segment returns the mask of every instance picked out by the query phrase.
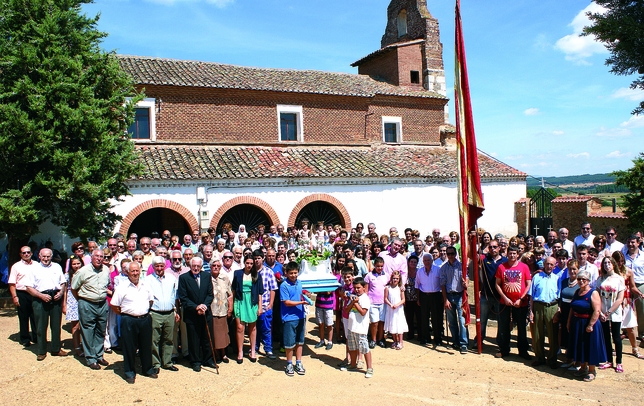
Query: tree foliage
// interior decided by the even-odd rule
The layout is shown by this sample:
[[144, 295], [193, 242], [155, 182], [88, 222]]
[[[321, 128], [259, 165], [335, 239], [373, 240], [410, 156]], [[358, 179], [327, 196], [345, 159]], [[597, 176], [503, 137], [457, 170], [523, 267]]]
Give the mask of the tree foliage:
[[618, 171], [614, 172], [616, 179], [616, 184], [625, 186], [631, 191], [623, 196], [624, 199], [625, 213], [629, 218], [630, 225], [632, 230], [641, 230], [644, 226], [644, 153], [640, 153], [638, 157], [633, 160], [634, 166], [625, 171]]
[[[631, 84], [632, 89], [644, 89], [644, 1], [638, 0], [594, 0], [598, 4], [608, 9], [605, 13], [588, 13], [592, 25], [584, 28], [584, 35], [595, 35], [598, 41], [602, 42], [610, 52], [610, 56], [606, 61], [606, 65], [611, 67], [610, 72], [619, 75], [625, 75], [640, 74]], [[632, 114], [639, 114], [644, 113], [644, 101], [642, 101]]]
[[99, 46], [106, 34], [96, 30], [98, 16], [91, 18], [82, 13], [81, 6], [93, 0], [0, 0], [0, 163], [4, 173], [0, 180], [0, 230], [16, 238], [23, 239], [38, 231], [40, 224], [49, 220], [70, 236], [83, 238], [96, 237], [111, 231], [118, 218], [111, 210], [113, 198], [117, 200], [129, 192], [124, 182], [141, 171], [136, 152], [126, 132], [133, 115], [133, 103], [126, 103], [126, 97], [137, 94], [131, 80], [120, 68], [114, 54], [102, 51]]

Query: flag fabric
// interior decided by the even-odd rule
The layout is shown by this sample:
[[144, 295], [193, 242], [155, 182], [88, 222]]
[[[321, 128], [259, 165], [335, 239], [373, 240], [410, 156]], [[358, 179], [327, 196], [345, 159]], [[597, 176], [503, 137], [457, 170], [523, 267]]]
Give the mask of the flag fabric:
[[[455, 19], [455, 100], [457, 157], [458, 165], [457, 169], [458, 199], [460, 220], [461, 252], [464, 278], [467, 273], [468, 258], [472, 259], [476, 265], [475, 245], [470, 254], [470, 239], [468, 233], [475, 228], [477, 220], [481, 217], [484, 209], [483, 198], [481, 187], [476, 143], [470, 96], [460, 10], [460, 0], [456, 0]], [[469, 323], [469, 306], [464, 306], [464, 310], [467, 314], [467, 318]], [[479, 278], [475, 278], [476, 283]], [[466, 298], [465, 292], [464, 304]]]

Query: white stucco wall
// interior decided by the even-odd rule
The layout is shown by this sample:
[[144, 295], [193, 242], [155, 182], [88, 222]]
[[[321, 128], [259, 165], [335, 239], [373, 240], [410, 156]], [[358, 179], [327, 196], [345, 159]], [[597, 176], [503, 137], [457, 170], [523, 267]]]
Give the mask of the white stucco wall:
[[[152, 199], [164, 199], [181, 204], [199, 220], [199, 211], [206, 209], [209, 214], [208, 223], [220, 206], [238, 196], [252, 196], [264, 200], [276, 211], [281, 223], [286, 225], [294, 205], [313, 193], [323, 193], [331, 195], [343, 203], [351, 218], [352, 226], [359, 222], [365, 223], [374, 222], [380, 235], [386, 233], [393, 225], [401, 232], [407, 227], [418, 229], [423, 237], [429, 234], [437, 226], [443, 234], [459, 229], [456, 183], [441, 184], [402, 184], [334, 185], [262, 187], [255, 186], [241, 187], [218, 186], [208, 190], [208, 200], [205, 206], [200, 206], [197, 200], [197, 185], [141, 187], [131, 188], [132, 195], [125, 198], [123, 202], [116, 202], [114, 211], [124, 217], [138, 205]], [[516, 235], [517, 226], [514, 220], [514, 202], [525, 196], [525, 181], [491, 182], [482, 184], [486, 210], [478, 225], [494, 234], [499, 232], [509, 236]], [[40, 245], [50, 238], [55, 248], [67, 251], [75, 240], [62, 233], [59, 228], [50, 223], [44, 223], [37, 234], [31, 238]], [[6, 243], [6, 238], [0, 240], [0, 251]], [[114, 230], [119, 230], [120, 222]]]
[[[281, 223], [286, 225], [293, 209], [298, 202], [314, 193], [323, 193], [331, 195], [343, 203], [351, 218], [352, 226], [359, 222], [367, 223], [375, 222], [379, 233], [386, 233], [393, 225], [401, 231], [407, 227], [418, 229], [423, 236], [429, 234], [434, 227], [440, 228], [443, 233], [459, 229], [456, 183], [445, 184], [378, 184], [354, 185], [270, 186], [227, 187], [222, 185], [208, 188], [208, 199], [204, 207], [198, 204], [196, 194], [197, 186], [152, 187], [132, 188], [132, 194], [125, 201], [116, 205], [115, 211], [124, 217], [138, 205], [152, 199], [164, 199], [173, 201], [183, 205], [198, 218], [199, 211], [208, 210], [208, 223], [220, 206], [238, 196], [250, 196], [258, 198], [266, 202], [276, 211]], [[514, 202], [525, 196], [525, 181], [514, 182], [491, 182], [482, 184], [486, 209], [478, 225], [494, 233], [500, 232], [506, 235], [514, 235], [518, 231], [514, 219]]]

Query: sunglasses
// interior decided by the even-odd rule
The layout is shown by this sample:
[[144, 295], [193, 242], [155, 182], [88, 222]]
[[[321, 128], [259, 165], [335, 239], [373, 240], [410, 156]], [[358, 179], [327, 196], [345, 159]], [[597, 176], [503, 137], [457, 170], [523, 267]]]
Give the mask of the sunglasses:
[[21, 255], [31, 254], [31, 252], [29, 251], [23, 251], [25, 252], [20, 252]]
[[172, 258], [173, 261], [182, 261], [182, 258]]
[[231, 256], [224, 256], [223, 259], [233, 259], [233, 257]]

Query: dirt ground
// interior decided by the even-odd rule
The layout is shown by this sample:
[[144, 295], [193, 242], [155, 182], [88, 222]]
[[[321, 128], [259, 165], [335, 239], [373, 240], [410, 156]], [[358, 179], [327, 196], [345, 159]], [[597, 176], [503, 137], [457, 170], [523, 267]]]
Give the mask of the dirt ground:
[[[446, 404], [491, 405], [534, 403], [555, 405], [588, 402], [603, 404], [640, 404], [644, 387], [644, 362], [632, 356], [630, 346], [624, 346], [624, 374], [617, 374], [613, 370], [599, 371], [595, 382], [585, 383], [560, 369], [554, 371], [545, 366], [534, 368], [516, 355], [500, 360], [493, 357], [496, 348], [486, 342], [482, 356], [470, 351], [466, 356], [445, 347], [433, 349], [408, 342], [402, 351], [376, 348], [373, 352], [375, 376], [366, 380], [363, 373], [340, 371], [336, 365], [344, 356], [345, 346], [336, 344], [331, 351], [313, 349], [318, 334], [312, 318], [308, 322], [303, 362], [307, 372], [305, 376], [287, 377], [284, 373], [284, 357], [272, 361], [261, 356], [256, 364], [250, 362], [222, 364], [219, 375], [207, 368], [196, 374], [183, 361], [178, 372], [161, 371], [157, 381], [138, 375], [135, 385], [129, 385], [122, 379], [122, 356], [116, 353], [104, 356], [112, 365], [100, 371], [90, 370], [82, 361], [72, 356], [61, 358], [48, 356], [43, 362], [36, 362], [35, 345], [24, 349], [17, 341], [18, 320], [15, 311], [2, 308], [0, 316], [0, 380], [5, 405], [75, 404], [152, 404], [317, 405], [326, 405], [331, 401], [342, 404], [394, 405]], [[64, 348], [71, 349], [71, 338], [67, 326], [63, 332]], [[488, 329], [488, 334], [495, 334], [494, 329]]]

